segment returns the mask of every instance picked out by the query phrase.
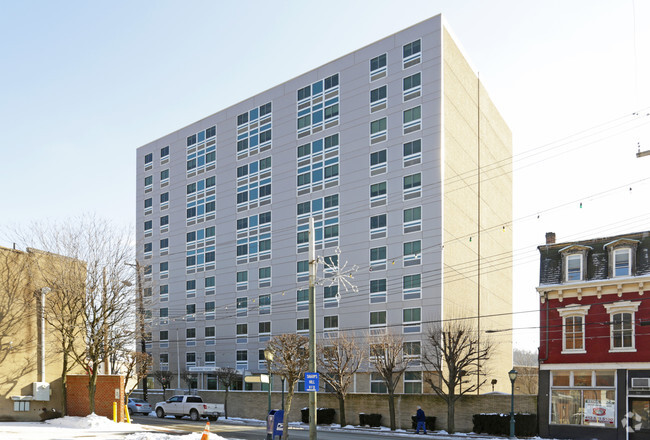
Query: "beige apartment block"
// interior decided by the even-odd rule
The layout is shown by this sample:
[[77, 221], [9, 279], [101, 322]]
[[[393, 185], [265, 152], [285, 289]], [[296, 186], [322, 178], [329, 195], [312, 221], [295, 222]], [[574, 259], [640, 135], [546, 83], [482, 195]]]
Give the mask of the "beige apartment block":
[[[56, 297], [56, 293], [46, 280], [52, 273], [64, 271], [76, 279], [77, 285], [83, 285], [83, 265], [75, 260], [29, 248], [25, 251], [0, 247], [0, 420], [13, 421], [39, 421], [55, 412], [62, 413], [64, 409], [62, 382], [63, 358], [61, 351], [61, 340], [55, 328], [44, 318], [55, 311], [47, 305], [48, 298]], [[70, 373], [81, 373], [78, 367], [72, 367]], [[83, 343], [80, 339], [75, 343]]]
[[[444, 130], [442, 146], [444, 161], [443, 192], [444, 265], [442, 282], [444, 291], [443, 318], [474, 317], [473, 323], [481, 338], [488, 338], [497, 348], [486, 368], [487, 381], [481, 392], [491, 391], [491, 380], [498, 379], [494, 391], [510, 391], [510, 384], [507, 373], [512, 367], [512, 336], [509, 330], [512, 326], [512, 191], [512, 136], [510, 130], [494, 105], [479, 78], [462, 54], [445, 28], [442, 35], [443, 48], [443, 110]], [[507, 330], [502, 333], [486, 333], [487, 330]]]

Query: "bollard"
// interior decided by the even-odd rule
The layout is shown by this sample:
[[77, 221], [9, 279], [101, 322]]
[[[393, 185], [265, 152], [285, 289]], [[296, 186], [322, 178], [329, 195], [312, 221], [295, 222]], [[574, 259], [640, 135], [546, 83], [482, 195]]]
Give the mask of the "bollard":
[[113, 402], [113, 421], [116, 422], [117, 422], [117, 402]]
[[128, 410], [128, 406], [126, 405], [124, 405], [124, 410], [126, 415], [127, 423], [131, 423], [130, 415]]

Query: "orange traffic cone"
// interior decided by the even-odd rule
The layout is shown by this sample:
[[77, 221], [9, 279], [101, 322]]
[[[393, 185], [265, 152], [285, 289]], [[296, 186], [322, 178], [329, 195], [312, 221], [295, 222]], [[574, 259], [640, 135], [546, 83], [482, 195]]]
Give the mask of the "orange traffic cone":
[[201, 440], [209, 440], [210, 427], [210, 423], [209, 420], [206, 424], [205, 428], [201, 437]]

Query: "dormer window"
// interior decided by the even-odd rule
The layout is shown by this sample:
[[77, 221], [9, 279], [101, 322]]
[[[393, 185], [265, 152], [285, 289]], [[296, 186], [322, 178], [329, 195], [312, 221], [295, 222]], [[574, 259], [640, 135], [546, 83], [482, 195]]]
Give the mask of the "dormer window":
[[562, 256], [562, 265], [563, 263], [562, 277], [564, 282], [574, 282], [586, 280], [586, 260], [587, 254], [593, 249], [589, 246], [575, 245], [571, 245], [564, 248], [559, 251]]
[[609, 277], [625, 277], [634, 276], [635, 261], [636, 249], [639, 242], [638, 240], [628, 239], [622, 238], [605, 244], [604, 247], [608, 252], [609, 264]]
[[630, 255], [630, 249], [619, 249], [614, 251], [614, 277], [631, 276], [630, 265], [631, 260]]
[[568, 255], [566, 258], [566, 281], [578, 281], [582, 280], [582, 255], [579, 254], [575, 255]]

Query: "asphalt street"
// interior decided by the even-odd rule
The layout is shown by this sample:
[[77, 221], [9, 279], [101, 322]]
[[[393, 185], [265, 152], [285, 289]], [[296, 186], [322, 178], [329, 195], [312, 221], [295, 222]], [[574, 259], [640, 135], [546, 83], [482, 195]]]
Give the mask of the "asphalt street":
[[[361, 429], [353, 429], [349, 430], [337, 429], [331, 430], [323, 426], [318, 432], [318, 440], [345, 440], [349, 439], [358, 440], [393, 439], [416, 438], [442, 440], [476, 439], [505, 439], [501, 437], [461, 434], [456, 436], [445, 434], [437, 434], [417, 435], [413, 432], [405, 432], [393, 433], [385, 430]], [[210, 423], [211, 427], [210, 431], [227, 439], [254, 440], [261, 440], [266, 439], [266, 429], [264, 425], [258, 424], [246, 424], [220, 420]], [[169, 433], [186, 434], [192, 432], [202, 432], [206, 424], [206, 420], [194, 422], [187, 417], [182, 419], [168, 418], [161, 419], [148, 416], [135, 416], [133, 420], [136, 423], [150, 425]], [[290, 427], [289, 439], [304, 440], [309, 439], [309, 432], [307, 427]]]

